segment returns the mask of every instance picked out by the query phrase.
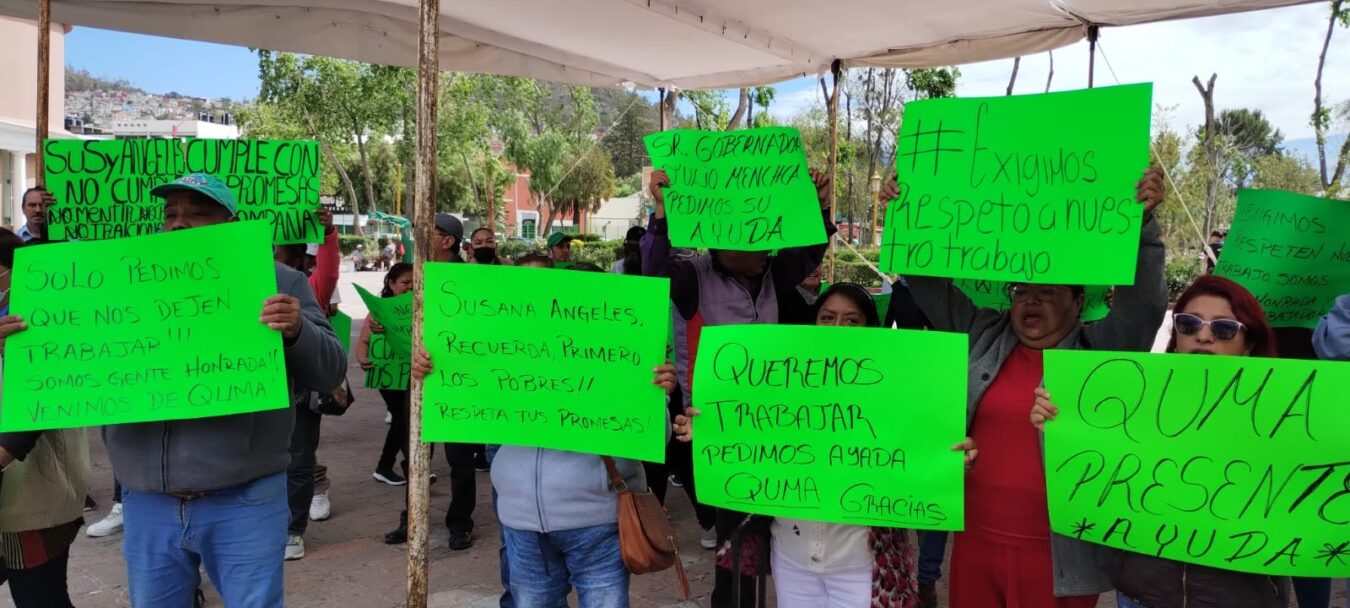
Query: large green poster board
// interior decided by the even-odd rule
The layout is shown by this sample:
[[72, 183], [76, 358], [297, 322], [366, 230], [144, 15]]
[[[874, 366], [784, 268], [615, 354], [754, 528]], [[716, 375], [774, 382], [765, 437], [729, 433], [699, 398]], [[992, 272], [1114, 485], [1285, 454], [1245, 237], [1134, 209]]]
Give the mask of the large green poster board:
[[943, 98], [907, 103], [897, 143], [898, 199], [888, 205], [880, 262], [882, 271], [899, 274], [1043, 283], [1133, 285], [1142, 214], [1135, 187], [1149, 161], [1151, 85], [1141, 84], [1048, 94], [989, 98]]
[[4, 399], [0, 414], [0, 431], [66, 428], [215, 416], [282, 408], [290, 406], [281, 336], [258, 321], [265, 300], [278, 292], [268, 225], [262, 222], [243, 222], [112, 241], [61, 244], [16, 250], [10, 313], [22, 316], [29, 328], [8, 338], [4, 355]]
[[371, 317], [385, 328], [384, 334], [390, 341], [391, 356], [411, 359], [412, 335], [413, 293], [408, 292], [396, 297], [383, 298], [368, 291], [359, 285], [353, 285], [366, 306]]
[[967, 337], [962, 334], [922, 331], [809, 326], [739, 325], [704, 328], [694, 371], [695, 405], [703, 414], [694, 420], [694, 462], [700, 502], [745, 512], [836, 523], [942, 530], [962, 530], [964, 519], [963, 454], [950, 449], [965, 438]]
[[1214, 274], [1230, 278], [1248, 288], [1259, 299], [1272, 326], [1315, 328], [1320, 320], [1331, 308], [1336, 297], [1350, 291], [1350, 201], [1340, 201], [1275, 190], [1240, 190], [1234, 219]]
[[654, 167], [666, 171], [671, 183], [664, 193], [672, 245], [679, 247], [714, 248], [747, 251], [764, 251], [826, 243], [819, 200], [808, 167], [799, 131], [786, 126], [719, 132], [682, 129], [652, 133], [643, 139]]
[[1052, 530], [1060, 534], [1129, 551], [1230, 570], [1277, 575], [1336, 578], [1350, 576], [1350, 429], [1350, 400], [1350, 364], [1258, 358], [1052, 350], [1045, 353], [1045, 383], [1059, 408], [1058, 418], [1046, 424], [1045, 461]]
[[663, 462], [668, 424], [664, 392], [652, 384], [653, 369], [663, 363], [669, 324], [669, 281], [662, 279], [605, 273], [563, 272], [549, 269], [471, 264], [427, 264], [423, 339], [436, 369], [424, 382], [423, 439], [429, 441], [511, 444], [642, 459]]
[[[1011, 303], [1007, 294], [1008, 282], [1004, 281], [975, 280], [971, 279], [958, 279], [953, 282], [976, 306], [998, 310], [1010, 309]], [[1085, 285], [1084, 305], [1080, 318], [1083, 322], [1092, 322], [1104, 319], [1110, 310], [1107, 297], [1110, 291], [1109, 287]]]
[[350, 352], [350, 342], [352, 333], [353, 319], [348, 315], [339, 311], [338, 313], [329, 318], [333, 329], [343, 347], [344, 352]]
[[316, 141], [225, 139], [146, 139], [78, 140], [50, 139], [45, 142], [46, 186], [57, 199], [50, 212], [50, 237], [54, 240], [99, 240], [157, 233], [163, 226], [163, 201], [150, 195], [151, 189], [189, 173], [207, 173], [220, 178], [235, 196], [241, 220], [267, 220], [273, 227], [272, 243], [322, 243], [322, 230], [316, 213], [320, 207], [320, 151]]
[[369, 342], [368, 357], [373, 367], [365, 371], [364, 386], [368, 389], [408, 390], [411, 372], [411, 361], [410, 354], [401, 354], [396, 351], [393, 340], [386, 334], [371, 333]]

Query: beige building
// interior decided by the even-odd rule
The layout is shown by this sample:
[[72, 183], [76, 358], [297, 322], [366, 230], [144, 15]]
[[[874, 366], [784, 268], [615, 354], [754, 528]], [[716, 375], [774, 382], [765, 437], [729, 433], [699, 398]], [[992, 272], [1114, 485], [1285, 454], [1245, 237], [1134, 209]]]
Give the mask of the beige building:
[[[0, 64], [0, 134], [0, 225], [16, 229], [24, 223], [21, 207], [22, 192], [35, 184], [37, 146], [36, 141], [37, 58], [38, 28], [36, 22], [0, 16], [0, 57], [6, 58]], [[49, 134], [53, 137], [72, 137], [64, 128], [65, 103], [64, 70], [64, 37], [68, 30], [64, 25], [52, 24], [50, 49]]]

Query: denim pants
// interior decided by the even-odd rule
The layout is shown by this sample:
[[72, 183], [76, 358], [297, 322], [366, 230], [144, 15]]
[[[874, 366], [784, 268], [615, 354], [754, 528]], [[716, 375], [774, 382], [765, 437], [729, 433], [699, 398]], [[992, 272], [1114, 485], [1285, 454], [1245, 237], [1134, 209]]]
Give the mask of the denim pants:
[[503, 526], [510, 570], [512, 596], [518, 608], [565, 608], [569, 585], [577, 589], [579, 608], [629, 608], [629, 573], [621, 559], [617, 523], [584, 528], [543, 533], [518, 530]]
[[1117, 600], [1118, 608], [1145, 608], [1143, 605], [1132, 599], [1117, 592]]
[[[506, 552], [505, 527], [500, 525], [500, 520], [496, 513], [498, 495], [494, 486], [491, 494], [494, 513], [499, 525], [499, 575], [503, 590], [499, 603], [500, 608], [516, 608], [512, 597], [510, 587], [510, 568]], [[501, 445], [487, 445], [485, 449], [485, 456], [490, 466]]]
[[919, 535], [920, 546], [919, 550], [918, 579], [921, 584], [934, 584], [941, 579], [941, 572], [945, 557], [948, 535], [945, 531], [921, 531]]
[[283, 606], [283, 559], [290, 512], [287, 501], [287, 480], [284, 471], [231, 488], [222, 489], [201, 498], [188, 500], [168, 495], [124, 488], [124, 528], [123, 551], [127, 567], [131, 603], [134, 608], [191, 608], [199, 580], [198, 567], [202, 565], [227, 606], [234, 608], [270, 608]]

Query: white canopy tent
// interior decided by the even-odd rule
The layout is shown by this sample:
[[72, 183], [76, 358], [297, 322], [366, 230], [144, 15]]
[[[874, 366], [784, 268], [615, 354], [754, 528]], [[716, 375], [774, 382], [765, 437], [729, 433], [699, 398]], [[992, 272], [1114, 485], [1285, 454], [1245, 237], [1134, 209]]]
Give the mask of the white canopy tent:
[[[442, 70], [495, 73], [594, 86], [634, 85], [685, 89], [738, 87], [770, 83], [823, 72], [837, 59], [845, 66], [925, 67], [953, 65], [1030, 54], [1072, 44], [1085, 36], [1089, 26], [1116, 26], [1254, 10], [1301, 3], [1305, 0], [832, 0], [458, 0], [440, 5], [439, 63]], [[52, 20], [59, 23], [342, 58], [389, 65], [416, 65], [418, 25], [418, 0], [51, 0]], [[37, 16], [36, 0], [0, 0], [0, 14], [29, 18]]]

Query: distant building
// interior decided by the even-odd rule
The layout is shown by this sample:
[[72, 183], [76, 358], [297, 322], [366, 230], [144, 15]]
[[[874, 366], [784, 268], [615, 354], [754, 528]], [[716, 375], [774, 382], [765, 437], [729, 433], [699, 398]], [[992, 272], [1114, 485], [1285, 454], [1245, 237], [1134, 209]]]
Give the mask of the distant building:
[[240, 135], [237, 125], [197, 120], [122, 120], [109, 123], [103, 128], [117, 138], [136, 138], [140, 137], [163, 138], [182, 138], [187, 137], [213, 139], [237, 139]]
[[602, 203], [598, 210], [588, 218], [591, 232], [595, 232], [607, 240], [623, 239], [630, 227], [640, 225], [645, 225], [643, 197], [637, 192], [625, 197], [611, 199]]

